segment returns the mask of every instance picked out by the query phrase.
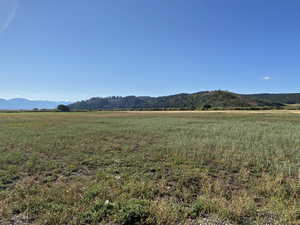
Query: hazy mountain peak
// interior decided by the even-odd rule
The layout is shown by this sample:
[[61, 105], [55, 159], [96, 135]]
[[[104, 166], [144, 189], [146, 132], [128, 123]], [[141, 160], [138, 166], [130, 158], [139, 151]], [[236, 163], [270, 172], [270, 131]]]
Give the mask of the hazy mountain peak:
[[8, 99], [8, 100], [0, 98], [0, 110], [31, 110], [35, 108], [44, 109], [53, 109], [57, 107], [57, 105], [62, 104], [71, 104], [71, 102], [62, 101], [58, 101], [38, 100], [31, 100], [24, 98], [18, 98]]

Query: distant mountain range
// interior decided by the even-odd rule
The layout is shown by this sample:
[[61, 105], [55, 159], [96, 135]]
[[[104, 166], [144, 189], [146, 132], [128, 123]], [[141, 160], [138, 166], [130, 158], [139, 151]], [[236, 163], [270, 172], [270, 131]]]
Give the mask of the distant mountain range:
[[2, 99], [0, 99], [0, 110], [31, 110], [35, 108], [42, 109], [52, 109], [56, 108], [59, 104], [63, 104], [67, 105], [72, 103], [70, 102], [58, 102], [50, 101], [34, 100], [30, 100], [22, 98], [17, 98], [8, 100]]
[[95, 97], [88, 100], [73, 103], [68, 106], [73, 110], [108, 110], [117, 109], [124, 110], [128, 109], [139, 110], [143, 109], [148, 110], [175, 109], [183, 110], [196, 109], [223, 108], [221, 109], [238, 108], [280, 108], [287, 104], [293, 104], [300, 103], [300, 94], [251, 94], [249, 95], [233, 93], [228, 91], [216, 90], [218, 91], [208, 91], [186, 94], [185, 93], [167, 96], [157, 97], [139, 96], [141, 97], [133, 96], [121, 97], [117, 96], [101, 98], [102, 97]]

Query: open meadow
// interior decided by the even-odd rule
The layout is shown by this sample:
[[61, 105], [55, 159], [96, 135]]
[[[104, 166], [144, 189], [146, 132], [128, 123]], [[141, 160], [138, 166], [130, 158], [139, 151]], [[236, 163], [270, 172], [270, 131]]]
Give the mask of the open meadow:
[[300, 225], [300, 114], [295, 111], [261, 111], [257, 113], [245, 112], [84, 112], [60, 113], [52, 112], [18, 113], [0, 113], [0, 225], [89, 225], [109, 224], [132, 225], [136, 224], [153, 225], [280, 225]]

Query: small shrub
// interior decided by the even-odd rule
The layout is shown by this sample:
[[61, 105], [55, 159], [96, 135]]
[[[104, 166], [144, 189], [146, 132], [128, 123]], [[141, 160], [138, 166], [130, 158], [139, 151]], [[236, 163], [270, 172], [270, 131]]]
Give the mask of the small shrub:
[[147, 224], [146, 221], [150, 214], [148, 210], [147, 209], [147, 203], [148, 202], [135, 199], [128, 201], [126, 205], [122, 206], [119, 210], [118, 221], [123, 225], [128, 225], [143, 224]]
[[101, 222], [108, 217], [113, 214], [113, 211], [115, 207], [114, 204], [107, 202], [97, 201], [88, 211], [81, 216], [84, 223], [94, 223]]
[[196, 218], [203, 215], [209, 214], [215, 211], [215, 210], [212, 206], [210, 202], [209, 202], [205, 199], [198, 199], [193, 205], [190, 212], [189, 216], [193, 218]]

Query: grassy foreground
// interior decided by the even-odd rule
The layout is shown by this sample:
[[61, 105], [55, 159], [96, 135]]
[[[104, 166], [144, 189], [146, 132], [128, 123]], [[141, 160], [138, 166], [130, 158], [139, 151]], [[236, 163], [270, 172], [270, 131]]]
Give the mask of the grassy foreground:
[[197, 113], [139, 112], [49, 113], [20, 113], [0, 114], [0, 224], [43, 224], [47, 225], [116, 224], [130, 225], [135, 224], [171, 225], [230, 224], [259, 225], [271, 224], [300, 225], [300, 114], [278, 111], [274, 113], [201, 112]]

